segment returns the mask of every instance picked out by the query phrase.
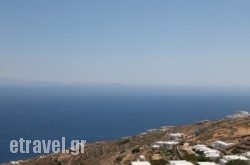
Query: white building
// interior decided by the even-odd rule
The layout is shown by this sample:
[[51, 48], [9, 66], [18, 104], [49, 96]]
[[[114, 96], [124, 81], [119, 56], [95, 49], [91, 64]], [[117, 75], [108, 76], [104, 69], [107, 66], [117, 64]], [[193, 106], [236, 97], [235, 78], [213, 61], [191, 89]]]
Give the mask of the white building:
[[248, 158], [250, 158], [250, 151], [248, 152], [246, 152], [242, 154], [244, 156]]
[[218, 158], [220, 158], [220, 154], [216, 153], [209, 153], [211, 154], [206, 154], [205, 157], [210, 159], [210, 160], [214, 161]]
[[169, 165], [192, 165], [194, 164], [190, 162], [185, 160], [175, 160], [173, 161], [169, 161]]
[[233, 143], [229, 143], [222, 141], [215, 141], [214, 146], [215, 149], [221, 150], [225, 150], [229, 148], [235, 144]]
[[19, 160], [17, 161], [11, 161], [10, 164], [13, 165], [18, 165], [23, 162], [23, 160]]
[[156, 149], [160, 149], [161, 146], [157, 144], [155, 144], [151, 146], [153, 147], [151, 148]]
[[133, 161], [132, 160], [131, 165], [151, 165], [151, 163], [147, 161]]
[[193, 146], [193, 148], [196, 152], [200, 151], [198, 152], [203, 152], [211, 150], [211, 149], [206, 146], [207, 145], [200, 144], [198, 145]]
[[20, 163], [16, 161], [11, 161], [10, 164], [13, 165], [18, 165]]
[[220, 165], [225, 165], [228, 161], [235, 160], [244, 160], [248, 162], [248, 164], [250, 164], [250, 160], [244, 156], [232, 155], [228, 155], [224, 156], [221, 160], [220, 158]]
[[197, 152], [202, 152], [205, 156], [206, 157], [210, 159], [210, 160], [214, 160], [220, 157], [220, 151], [208, 148], [206, 145], [200, 144], [202, 145], [197, 145], [192, 148]]
[[174, 141], [181, 141], [185, 140], [185, 134], [181, 133], [174, 133], [167, 135], [169, 136], [169, 140]]
[[160, 146], [160, 148], [164, 148], [168, 150], [172, 150], [174, 146], [175, 146], [180, 142], [172, 141], [158, 141], [157, 140], [156, 145]]
[[220, 164], [216, 164], [215, 162], [197, 162], [198, 165], [218, 165]]

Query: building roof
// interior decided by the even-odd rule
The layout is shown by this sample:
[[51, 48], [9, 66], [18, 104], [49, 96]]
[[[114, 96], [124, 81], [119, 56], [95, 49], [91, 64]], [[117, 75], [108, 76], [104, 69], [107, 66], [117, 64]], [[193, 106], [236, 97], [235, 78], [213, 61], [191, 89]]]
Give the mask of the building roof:
[[174, 145], [179, 144], [179, 142], [173, 141], [157, 141], [156, 144], [167, 144]]
[[222, 141], [215, 141], [215, 143], [218, 143], [225, 146], [229, 146], [235, 144], [233, 143], [229, 143]]
[[154, 144], [156, 145], [152, 145], [152, 148], [160, 148], [160, 145]]
[[204, 153], [220, 153], [220, 151], [212, 149], [211, 149], [207, 151], [204, 151]]
[[202, 147], [208, 147], [206, 145], [202, 144], [198, 144], [194, 146], [193, 147], [193, 148]]
[[168, 135], [170, 136], [174, 136], [179, 137], [184, 135], [186, 134], [180, 133], [172, 133]]
[[131, 165], [151, 165], [151, 163], [147, 161], [133, 161], [132, 160]]
[[198, 162], [197, 161], [198, 165], [219, 165], [214, 162]]
[[250, 151], [242, 154], [244, 155], [243, 156], [250, 158]]
[[173, 161], [169, 161], [169, 164], [172, 165], [192, 165], [194, 164], [185, 160], [175, 160]]
[[194, 149], [202, 152], [211, 151], [211, 149], [205, 146], [199, 146], [201, 147], [197, 147]]
[[220, 154], [214, 153], [210, 154], [205, 154], [205, 157], [210, 158], [216, 158], [220, 157]]
[[227, 155], [222, 158], [227, 161], [240, 159], [241, 160], [250, 160], [244, 156], [234, 155]]

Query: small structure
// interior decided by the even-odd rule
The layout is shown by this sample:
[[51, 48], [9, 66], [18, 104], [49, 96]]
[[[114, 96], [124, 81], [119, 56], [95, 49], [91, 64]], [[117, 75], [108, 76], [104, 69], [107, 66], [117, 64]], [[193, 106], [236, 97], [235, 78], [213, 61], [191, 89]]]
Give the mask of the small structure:
[[[211, 151], [209, 152], [213, 151], [217, 151], [217, 150], [213, 150], [209, 148], [205, 145], [204, 144], [201, 144], [193, 146], [193, 149], [197, 152], [203, 152], [203, 153], [208, 152]], [[218, 152], [219, 152], [220, 151], [218, 151]]]
[[160, 149], [160, 145], [156, 144], [155, 144], [151, 146], [153, 147], [151, 148], [156, 149]]
[[150, 133], [156, 132], [160, 130], [156, 129], [148, 129], [147, 132]]
[[220, 164], [216, 164], [215, 162], [197, 162], [198, 165], [218, 165]]
[[209, 153], [204, 155], [206, 156], [204, 157], [209, 158], [209, 160], [215, 161], [216, 159], [220, 157], [220, 154], [216, 153]]
[[248, 152], [246, 152], [242, 154], [244, 156], [248, 158], [250, 158], [250, 151]]
[[185, 160], [175, 160], [173, 161], [169, 161], [169, 165], [192, 165], [194, 164], [190, 162]]
[[13, 165], [18, 165], [23, 162], [23, 160], [19, 160], [17, 161], [11, 161], [10, 164]]
[[208, 122], [210, 121], [206, 119], [204, 120], [198, 121], [197, 124], [203, 124]]
[[211, 149], [207, 147], [207, 146], [203, 144], [200, 144], [193, 146], [193, 149], [197, 152], [202, 152], [210, 150]]
[[181, 133], [171, 133], [173, 134], [169, 134], [169, 140], [174, 141], [181, 141], [185, 140], [185, 134]]
[[229, 143], [222, 141], [215, 141], [214, 146], [215, 149], [221, 150], [225, 150], [229, 148], [235, 144], [233, 143]]
[[147, 161], [133, 161], [132, 160], [131, 165], [151, 165], [151, 163]]
[[164, 148], [168, 150], [172, 150], [174, 146], [177, 146], [175, 145], [179, 144], [179, 142], [173, 141], [158, 141], [157, 140], [156, 145], [160, 146], [160, 148]]
[[221, 160], [220, 158], [220, 165], [225, 165], [228, 161], [235, 160], [244, 160], [248, 162], [248, 164], [250, 164], [250, 160], [244, 156], [234, 155], [228, 155], [224, 156]]
[[11, 161], [10, 164], [13, 165], [18, 165], [20, 163], [16, 161]]

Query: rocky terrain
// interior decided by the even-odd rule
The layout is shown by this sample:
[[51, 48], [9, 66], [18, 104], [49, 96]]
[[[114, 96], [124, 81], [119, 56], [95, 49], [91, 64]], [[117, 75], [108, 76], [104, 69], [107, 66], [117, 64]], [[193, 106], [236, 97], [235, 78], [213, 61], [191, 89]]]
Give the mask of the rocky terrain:
[[232, 147], [227, 150], [223, 151], [224, 154], [228, 154], [236, 152], [250, 151], [250, 143], [247, 138], [250, 134], [250, 117], [239, 117], [235, 118], [227, 118], [215, 121], [209, 121], [205, 120], [193, 124], [173, 127], [166, 127], [158, 129], [153, 129], [141, 134], [112, 141], [102, 141], [86, 145], [84, 153], [74, 156], [69, 153], [68, 154], [64, 153], [50, 154], [44, 155], [29, 159], [19, 163], [22, 165], [42, 165], [46, 164], [59, 165], [129, 165], [132, 160], [137, 160], [140, 155], [144, 155], [146, 159], [154, 165], [157, 161], [162, 163], [175, 159], [184, 159], [177, 153], [176, 149], [170, 152], [162, 150], [156, 150], [152, 148], [153, 143], [160, 140], [167, 140], [168, 134], [180, 132], [186, 134], [185, 141], [177, 147], [184, 152], [189, 154], [190, 146], [197, 144], [205, 144], [208, 146], [212, 146], [214, 141], [221, 140], [234, 143]]

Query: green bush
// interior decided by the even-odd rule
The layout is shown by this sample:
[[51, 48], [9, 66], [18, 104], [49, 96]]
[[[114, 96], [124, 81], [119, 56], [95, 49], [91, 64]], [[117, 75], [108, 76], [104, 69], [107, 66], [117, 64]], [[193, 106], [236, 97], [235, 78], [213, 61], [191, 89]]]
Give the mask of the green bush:
[[232, 151], [233, 154], [237, 154], [242, 153], [240, 149], [234, 148]]
[[124, 157], [120, 156], [116, 158], [116, 162], [121, 162], [123, 158]]
[[197, 161], [201, 162], [205, 162], [209, 161], [209, 158], [205, 157], [205, 155], [201, 155], [197, 157]]
[[134, 148], [131, 152], [134, 153], [132, 154], [140, 152], [140, 148], [136, 147], [138, 148]]
[[236, 159], [238, 160], [232, 160], [226, 163], [226, 165], [248, 165], [248, 162], [244, 160]]
[[169, 162], [163, 159], [158, 159], [160, 160], [152, 160], [150, 161], [151, 165], [165, 165]]
[[119, 141], [118, 144], [121, 145], [128, 143], [130, 140], [131, 139], [123, 139]]

